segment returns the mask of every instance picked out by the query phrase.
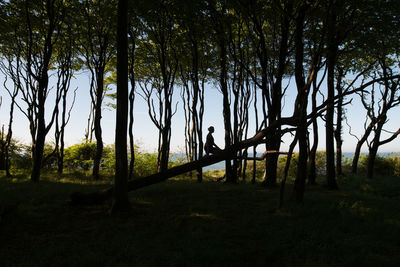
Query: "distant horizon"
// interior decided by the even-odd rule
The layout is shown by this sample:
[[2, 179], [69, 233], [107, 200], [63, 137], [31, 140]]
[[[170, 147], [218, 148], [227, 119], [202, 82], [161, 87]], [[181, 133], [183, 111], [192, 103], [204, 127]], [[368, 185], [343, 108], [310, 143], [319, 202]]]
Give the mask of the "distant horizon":
[[[72, 110], [70, 122], [66, 127], [65, 141], [67, 147], [83, 142], [90, 105], [90, 97], [88, 89], [89, 74], [84, 71], [77, 73], [71, 83], [71, 88], [78, 88], [75, 104]], [[136, 97], [134, 107], [134, 140], [145, 152], [153, 152], [157, 150], [158, 130], [148, 117], [147, 104], [141, 97]], [[207, 133], [207, 128], [212, 125], [215, 127], [214, 137], [217, 145], [224, 148], [224, 135], [222, 105], [222, 95], [214, 85], [207, 84], [205, 90], [205, 108], [203, 124], [203, 139]], [[364, 130], [363, 126], [365, 115], [358, 98], [355, 96], [350, 104], [345, 107], [347, 123], [343, 125], [342, 139], [343, 143], [342, 150], [350, 153], [356, 148], [357, 139], [349, 134], [349, 124], [352, 128], [352, 133], [360, 137]], [[178, 102], [176, 114], [172, 118], [171, 152], [177, 153], [185, 150], [185, 140], [184, 133], [185, 129], [182, 102], [179, 95], [181, 87], [176, 86], [176, 93], [173, 98], [174, 107]], [[101, 124], [104, 144], [110, 145], [114, 143], [115, 129], [115, 110], [105, 105], [113, 101], [105, 97], [103, 107]], [[14, 113], [13, 136], [25, 144], [30, 144], [30, 137], [28, 120], [17, 107]], [[3, 102], [0, 108], [0, 124], [7, 128], [9, 115], [10, 100], [6, 90], [0, 90], [0, 96]], [[282, 117], [291, 116], [296, 88], [287, 79], [288, 88]], [[385, 152], [400, 151], [400, 136], [391, 142], [380, 147], [379, 151]], [[319, 127], [319, 145], [318, 150], [325, 150], [325, 124], [322, 119], [318, 119]], [[385, 128], [392, 131], [399, 127], [394, 119], [399, 108], [389, 111], [388, 118], [393, 118], [387, 122]], [[249, 122], [248, 138], [255, 135], [254, 108], [251, 107]], [[287, 151], [293, 137], [287, 133], [282, 139], [281, 149]], [[51, 105], [54, 95], [50, 94], [47, 103], [46, 110], [51, 111]], [[46, 142], [54, 141], [53, 128], [46, 137]], [[257, 151], [260, 152], [264, 151], [265, 146], [259, 145]], [[365, 143], [360, 151], [367, 152], [367, 147]], [[4, 82], [4, 75], [0, 73], [0, 82]], [[382, 139], [389, 133], [382, 132]], [[312, 128], [310, 127], [310, 138], [312, 141]], [[46, 123], [50, 119], [47, 111]], [[69, 104], [73, 101], [70, 95]], [[116, 89], [111, 85], [111, 91]], [[261, 116], [261, 108], [259, 111]]]

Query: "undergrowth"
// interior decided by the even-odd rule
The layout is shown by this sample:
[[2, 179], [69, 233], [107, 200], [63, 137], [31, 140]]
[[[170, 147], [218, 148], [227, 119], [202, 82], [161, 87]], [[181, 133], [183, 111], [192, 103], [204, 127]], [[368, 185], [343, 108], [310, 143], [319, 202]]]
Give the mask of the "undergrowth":
[[270, 189], [248, 183], [226, 184], [216, 181], [217, 174], [210, 173], [203, 183], [197, 183], [194, 175], [191, 180], [186, 176], [131, 192], [129, 196], [133, 207], [130, 211], [110, 218], [107, 212], [110, 202], [103, 205], [74, 207], [68, 205], [69, 194], [76, 191], [91, 192], [108, 186], [111, 182], [107, 179], [100, 182], [69, 178], [56, 179], [49, 174], [44, 175], [40, 184], [33, 184], [23, 177], [11, 179], [0, 178], [0, 205], [15, 204], [16, 208], [5, 216], [0, 223], [0, 266], [227, 266], [400, 266], [400, 209], [398, 204], [400, 200], [400, 181], [398, 177], [381, 176], [367, 182], [363, 176], [346, 176], [340, 179], [340, 191], [327, 191], [324, 186], [307, 186], [304, 204], [299, 205], [289, 201], [292, 184], [288, 184], [286, 200], [283, 209], [277, 210], [278, 189]]

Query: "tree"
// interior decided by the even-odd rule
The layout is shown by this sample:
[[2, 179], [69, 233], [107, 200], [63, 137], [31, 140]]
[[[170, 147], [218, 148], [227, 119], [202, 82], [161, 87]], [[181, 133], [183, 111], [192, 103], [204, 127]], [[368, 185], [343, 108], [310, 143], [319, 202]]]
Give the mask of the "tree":
[[65, 129], [70, 119], [71, 112], [75, 102], [76, 93], [77, 87], [74, 91], [72, 102], [69, 108], [67, 105], [67, 98], [70, 87], [70, 82], [73, 76], [73, 72], [79, 67], [74, 57], [76, 57], [76, 49], [74, 45], [75, 41], [76, 35], [72, 33], [72, 25], [73, 21], [70, 14], [67, 15], [64, 25], [60, 29], [60, 40], [56, 48], [57, 54], [55, 58], [55, 64], [57, 68], [57, 92], [60, 92], [61, 101], [61, 107], [57, 106], [55, 110], [56, 114], [55, 117], [55, 150], [57, 158], [57, 171], [59, 175], [63, 175], [64, 159], [64, 152], [65, 144], [64, 140], [65, 136]]
[[[111, 60], [115, 55], [115, 45], [113, 32], [115, 32], [115, 0], [102, 0], [98, 1], [86, 0], [77, 6], [79, 17], [76, 24], [77, 30], [80, 34], [79, 45], [80, 52], [84, 59], [86, 66], [90, 72], [90, 78], [91, 114], [93, 114], [93, 126], [96, 139], [97, 149], [96, 155], [93, 166], [93, 175], [94, 179], [99, 179], [100, 162], [102, 157], [103, 146], [101, 120], [102, 116], [102, 104], [105, 92], [104, 83], [105, 76], [108, 70], [107, 67]], [[89, 116], [87, 133], [86, 138], [90, 135], [91, 129], [90, 117]]]
[[[224, 128], [225, 132], [224, 136], [225, 144], [225, 148], [229, 147], [232, 144], [231, 135], [232, 128], [231, 123], [231, 116], [229, 96], [228, 85], [228, 53], [227, 48], [228, 44], [227, 35], [228, 29], [231, 25], [228, 19], [226, 3], [222, 1], [217, 4], [215, 1], [208, 1], [208, 10], [210, 18], [214, 26], [215, 38], [214, 42], [218, 50], [218, 78], [219, 88], [221, 91], [223, 98], [223, 108]], [[234, 183], [237, 179], [237, 173], [232, 170], [231, 160], [225, 160], [226, 182]], [[237, 161], [236, 157], [234, 157], [234, 161]]]
[[117, 109], [116, 120], [115, 143], [115, 156], [116, 160], [115, 175], [115, 187], [111, 212], [129, 207], [129, 201], [127, 192], [128, 165], [127, 152], [127, 135], [128, 113], [128, 37], [127, 20], [128, 0], [118, 0], [118, 7], [117, 40]]
[[136, 86], [135, 64], [136, 54], [136, 40], [140, 32], [138, 28], [139, 23], [137, 17], [137, 13], [132, 7], [128, 5], [131, 12], [127, 14], [129, 14], [131, 19], [128, 22], [128, 73], [130, 85], [131, 89], [129, 93], [129, 124], [128, 129], [130, 150], [129, 173], [128, 178], [129, 176], [130, 181], [133, 177], [133, 173], [135, 162], [134, 135], [133, 134], [134, 114], [133, 111], [136, 92], [135, 90]]
[[337, 25], [338, 13], [343, 4], [343, 1], [338, 1], [330, 0], [329, 3], [327, 13], [327, 34], [328, 38], [327, 43], [327, 92], [328, 105], [325, 119], [326, 123], [326, 170], [327, 184], [329, 189], [338, 189], [335, 173], [334, 146], [334, 103], [335, 87], [334, 80], [335, 70], [337, 59], [338, 48], [340, 44], [338, 40], [338, 30], [336, 26]]
[[[8, 127], [7, 134], [4, 139], [4, 128], [2, 129], [1, 160], [4, 160], [4, 168], [6, 172], [6, 177], [11, 177], [10, 168], [10, 148], [12, 139], [13, 131], [14, 112], [16, 104], [16, 98], [20, 90], [19, 81], [18, 75], [21, 70], [21, 54], [22, 50], [20, 46], [15, 46], [9, 50], [5, 50], [1, 51], [2, 56], [3, 54], [3, 59], [0, 63], [0, 71], [4, 74], [5, 80], [3, 84], [10, 97], [11, 102], [10, 106]], [[8, 77], [10, 78], [12, 83], [13, 89], [12, 89], [7, 85]], [[10, 32], [5, 31], [3, 36], [9, 37], [13, 32], [9, 31]], [[7, 6], [2, 6], [3, 11], [7, 10]], [[2, 41], [6, 42], [6, 37]], [[16, 33], [14, 29], [14, 35]]]
[[[283, 85], [285, 75], [289, 75], [290, 71], [289, 65], [292, 63], [289, 59], [291, 52], [291, 41], [293, 33], [291, 29], [293, 7], [294, 1], [274, 1], [267, 3], [254, 1], [249, 4], [238, 1], [238, 7], [239, 11], [243, 16], [249, 30], [249, 37], [252, 42], [252, 46], [257, 62], [257, 66], [250, 68], [246, 62], [241, 62], [252, 78], [253, 82], [261, 89], [264, 116], [263, 121], [266, 123], [271, 124], [280, 119], [281, 115], [284, 92]], [[277, 179], [277, 166], [279, 154], [267, 154], [265, 165], [265, 171], [263, 185], [270, 186], [275, 186]], [[275, 132], [271, 132], [266, 143], [266, 150], [274, 150], [279, 151], [281, 143], [281, 136], [279, 127]]]
[[[308, 125], [315, 120], [316, 114], [312, 114], [319, 109], [313, 109], [313, 112], [309, 115], [307, 114], [308, 96], [312, 85], [316, 78], [316, 73], [321, 67], [321, 63], [323, 47], [325, 43], [323, 38], [320, 38], [314, 45], [315, 49], [310, 56], [310, 61], [306, 77], [304, 70], [304, 39], [306, 29], [305, 25], [312, 27], [313, 23], [305, 24], [307, 18], [312, 17], [314, 11], [318, 10], [318, 6], [307, 2], [298, 6], [297, 15], [295, 18], [295, 35], [294, 40], [295, 44], [295, 77], [297, 89], [297, 95], [294, 108], [293, 117], [296, 121], [296, 134], [295, 138], [298, 140], [299, 152], [297, 171], [293, 193], [293, 198], [298, 202], [302, 202], [304, 197], [305, 183], [307, 175], [308, 143]], [[321, 105], [328, 105], [329, 101], [327, 101]], [[317, 20], [313, 22], [318, 24]]]
[[[144, 97], [148, 104], [150, 118], [159, 131], [159, 137], [158, 146], [159, 158], [158, 163], [160, 172], [168, 168], [170, 148], [172, 117], [175, 113], [172, 100], [174, 88], [178, 67], [178, 61], [177, 50], [174, 43], [177, 42], [177, 29], [174, 15], [173, 14], [174, 6], [164, 0], [154, 5], [149, 6], [148, 3], [141, 3], [141, 12], [143, 28], [145, 30], [144, 39], [141, 43], [143, 46], [143, 69], [148, 71], [140, 71], [142, 75], [139, 78]], [[154, 106], [153, 95], [155, 90], [158, 100], [158, 106]]]
[[[394, 66], [397, 66], [397, 61], [393, 61], [393, 59], [387, 57], [380, 59], [379, 64], [382, 71], [377, 74], [384, 78], [382, 83], [377, 85], [381, 96], [376, 97], [376, 90], [374, 85], [372, 88], [370, 93], [370, 97], [368, 100], [365, 92], [361, 92], [361, 99], [364, 107], [367, 111], [368, 117], [374, 124], [372, 131], [374, 135], [372, 141], [368, 144], [369, 152], [367, 167], [367, 178], [373, 178], [374, 168], [374, 164], [378, 149], [382, 145], [390, 142], [396, 138], [400, 133], [400, 128], [396, 131], [391, 133], [388, 138], [381, 140], [381, 137], [384, 125], [388, 120], [387, 115], [389, 110], [399, 105], [400, 105], [400, 79], [390, 79], [393, 75], [393, 70]], [[392, 68], [389, 66], [392, 65]]]
[[[392, 0], [386, 1], [369, 1], [365, 0], [361, 10], [356, 20], [358, 25], [352, 33], [352, 41], [348, 42], [352, 52], [347, 54], [346, 60], [347, 66], [352, 66], [351, 70], [359, 73], [358, 75], [364, 78], [361, 87], [365, 89], [371, 87], [373, 91], [376, 86], [387, 89], [386, 85], [393, 84], [396, 75], [393, 71], [391, 64], [393, 64], [393, 55], [397, 55], [397, 49], [399, 45], [399, 22], [400, 10], [397, 2]], [[376, 114], [370, 114], [372, 104], [367, 102], [367, 117], [364, 126], [365, 131], [360, 138], [354, 135], [358, 141], [356, 146], [352, 164], [352, 172], [357, 173], [358, 160], [363, 143], [367, 142], [370, 135], [376, 129], [380, 111], [376, 110]], [[375, 102], [376, 103], [382, 104], [384, 100], [382, 99]], [[386, 77], [383, 73], [382, 70], [386, 68]], [[364, 92], [360, 96], [367, 96]], [[380, 74], [375, 72], [381, 69]], [[382, 63], [385, 67], [383, 69]]]
[[[26, 105], [26, 109], [23, 109], [19, 104], [18, 107], [29, 120], [32, 143], [31, 149], [32, 157], [32, 167], [31, 180], [38, 183], [40, 179], [40, 172], [43, 156], [45, 140], [47, 134], [53, 125], [55, 117], [55, 108], [51, 114], [49, 124], [45, 120], [45, 109], [46, 103], [49, 93], [49, 73], [52, 63], [52, 58], [54, 51], [54, 47], [58, 40], [59, 34], [59, 30], [64, 20], [65, 7], [62, 1], [55, 0], [39, 1], [28, 1], [17, 0], [7, 2], [7, 6], [9, 11], [7, 19], [15, 30], [14, 43], [6, 43], [6, 47], [11, 55], [15, 55], [14, 67], [16, 80], [14, 82], [22, 94], [22, 98]], [[60, 92], [56, 92], [54, 108], [60, 102]]]
[[[213, 54], [210, 48], [210, 40], [204, 37], [209, 31], [209, 26], [204, 14], [204, 4], [198, 1], [178, 1], [180, 9], [184, 11], [179, 15], [179, 23], [182, 27], [183, 38], [181, 50], [179, 55], [180, 59], [180, 77], [182, 85], [182, 97], [186, 122], [185, 127], [185, 134], [187, 158], [191, 161], [199, 159], [203, 157], [203, 136], [202, 131], [203, 125], [204, 103], [204, 87], [207, 76], [207, 69], [211, 62], [210, 58]], [[202, 182], [202, 168], [197, 170], [198, 173], [197, 178], [198, 182]]]

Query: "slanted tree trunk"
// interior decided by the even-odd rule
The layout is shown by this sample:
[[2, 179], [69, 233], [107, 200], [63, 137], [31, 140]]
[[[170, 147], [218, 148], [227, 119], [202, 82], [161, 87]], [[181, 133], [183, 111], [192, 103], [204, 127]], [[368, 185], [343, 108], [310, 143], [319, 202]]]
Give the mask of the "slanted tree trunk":
[[285, 186], [287, 179], [291, 161], [293, 151], [298, 141], [296, 136], [295, 135], [294, 139], [290, 145], [284, 170], [284, 172], [280, 187], [280, 194], [279, 198], [278, 207], [279, 209], [282, 208], [284, 202], [284, 198]]
[[[196, 161], [183, 164], [149, 176], [132, 180], [127, 183], [127, 187], [128, 191], [134, 190], [154, 184], [164, 181], [172, 177], [200, 168], [211, 165], [224, 160], [229, 160], [233, 158], [234, 154], [238, 151], [258, 144], [264, 141], [266, 134], [275, 129], [276, 125], [271, 125], [273, 126], [264, 129], [251, 138], [245, 140], [230, 146], [216, 154], [204, 157]], [[109, 188], [97, 192], [85, 194], [86, 193], [73, 193], [71, 196], [71, 204], [75, 205], [84, 204], [93, 204], [100, 203], [111, 197], [114, 190], [114, 188]], [[287, 123], [294, 124], [293, 119], [289, 118], [288, 120], [282, 121], [279, 123]]]
[[358, 163], [361, 151], [362, 145], [365, 143], [369, 136], [375, 124], [375, 123], [371, 121], [367, 128], [366, 128], [364, 133], [362, 137], [358, 141], [356, 145], [356, 146], [352, 162], [352, 173], [356, 174], [358, 170]]

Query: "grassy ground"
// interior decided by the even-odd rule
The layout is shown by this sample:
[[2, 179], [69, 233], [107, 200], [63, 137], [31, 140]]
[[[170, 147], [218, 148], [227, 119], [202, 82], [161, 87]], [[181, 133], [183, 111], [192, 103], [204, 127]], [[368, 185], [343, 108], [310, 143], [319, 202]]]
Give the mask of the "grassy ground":
[[[106, 185], [67, 180], [59, 181], [45, 180], [38, 184], [32, 184], [25, 180], [0, 178], [0, 205], [19, 203], [18, 208], [6, 215], [0, 223], [0, 266], [400, 266], [400, 177], [377, 177], [375, 181], [366, 184], [359, 176], [341, 181], [341, 191], [328, 191], [322, 186], [308, 187], [304, 204], [299, 205], [288, 201], [282, 210], [276, 211], [278, 189], [266, 189], [257, 185], [245, 184], [231, 185], [210, 181], [199, 184], [194, 181], [173, 180], [129, 193], [133, 207], [130, 212], [111, 217], [107, 215], [107, 205], [84, 207], [72, 207], [67, 204], [69, 193], [76, 191], [91, 191], [102, 188]], [[291, 192], [290, 184], [286, 192]]]

